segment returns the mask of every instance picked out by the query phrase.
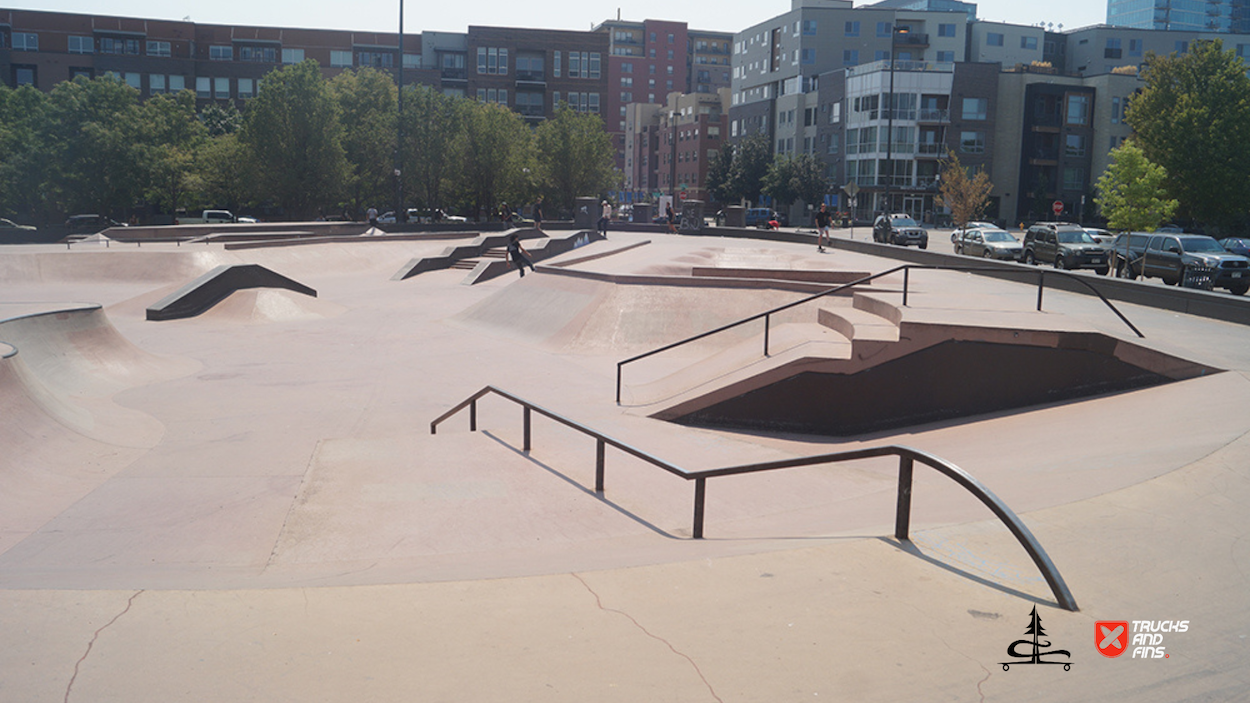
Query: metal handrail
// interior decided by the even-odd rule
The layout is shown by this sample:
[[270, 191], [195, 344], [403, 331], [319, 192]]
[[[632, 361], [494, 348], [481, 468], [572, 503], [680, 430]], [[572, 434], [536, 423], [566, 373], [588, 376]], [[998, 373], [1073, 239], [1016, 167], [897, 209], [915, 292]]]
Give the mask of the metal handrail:
[[[938, 270], [962, 272], [987, 271], [1010, 274], [1032, 274], [1033, 270], [982, 266], [957, 266], [905, 264], [810, 295], [800, 299], [710, 330], [617, 362], [615, 401], [619, 405], [621, 401], [622, 369], [626, 365], [759, 319], [764, 319], [764, 356], [769, 356], [770, 319], [772, 315], [823, 297], [828, 296], [900, 271], [904, 273], [903, 297], [902, 306], [908, 305], [910, 270]], [[1046, 275], [1058, 275], [1079, 282], [1091, 291], [1106, 305], [1140, 338], [1146, 337], [1099, 290], [1081, 277], [1067, 272], [1039, 270], [1037, 305], [1037, 310], [1041, 312]]]
[[675, 475], [695, 482], [692, 533], [694, 539], [703, 539], [707, 480], [713, 478], [886, 456], [899, 456], [899, 471], [894, 536], [901, 541], [909, 541], [911, 502], [914, 466], [916, 462], [929, 466], [964, 487], [991, 510], [1009, 529], [1039, 569], [1060, 606], [1071, 611], [1077, 611], [1078, 607], [1066, 583], [1037, 539], [1009, 507], [980, 481], [959, 467], [935, 455], [903, 445], [891, 445], [691, 472], [568, 418], [492, 386], [487, 386], [430, 422], [430, 434], [436, 434], [437, 426], [468, 406], [470, 417], [470, 431], [477, 431], [477, 401], [488, 394], [498, 395], [523, 407], [523, 452], [532, 450], [531, 411], [597, 439], [595, 493], [605, 493], [605, 447], [609, 445]]

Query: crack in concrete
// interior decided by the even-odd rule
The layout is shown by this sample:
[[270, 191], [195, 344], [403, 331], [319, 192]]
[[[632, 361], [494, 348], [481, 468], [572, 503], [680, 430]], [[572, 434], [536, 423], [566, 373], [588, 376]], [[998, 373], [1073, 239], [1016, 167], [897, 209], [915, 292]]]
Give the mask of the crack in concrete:
[[595, 599], [597, 605], [600, 610], [617, 614], [627, 618], [636, 627], [646, 635], [664, 644], [675, 654], [683, 658], [690, 664], [709, 691], [710, 695], [719, 703], [725, 703], [718, 695], [698, 665], [691, 657], [675, 648], [670, 642], [648, 630], [631, 615], [621, 610], [605, 607], [598, 593], [577, 573], [570, 574], [580, 582]]
[[108, 622], [96, 630], [88, 644], [84, 653], [75, 664], [74, 671], [65, 691], [64, 702], [68, 703], [73, 686], [80, 671], [80, 667], [90, 653], [96, 641], [102, 632], [113, 624], [130, 610], [134, 601], [145, 590], [139, 590], [132, 595], [128, 600], [125, 608]]

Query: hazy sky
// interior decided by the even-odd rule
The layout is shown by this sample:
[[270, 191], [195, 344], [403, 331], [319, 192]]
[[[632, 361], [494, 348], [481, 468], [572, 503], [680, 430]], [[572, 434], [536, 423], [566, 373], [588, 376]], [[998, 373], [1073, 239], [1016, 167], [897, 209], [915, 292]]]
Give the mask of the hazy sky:
[[[659, 19], [683, 21], [695, 29], [736, 32], [789, 10], [790, 0], [686, 0], [678, 17], [673, 14], [676, 2], [655, 0], [640, 0], [630, 3], [606, 0], [591, 0], [574, 3], [527, 3], [514, 0], [482, 0], [464, 3], [429, 0], [405, 2], [405, 31], [415, 33], [427, 30], [463, 32], [469, 24], [559, 29], [587, 29], [601, 21], [619, 16], [625, 20]], [[20, 0], [3, 5], [12, 8], [169, 19], [189, 18], [202, 23], [393, 31], [397, 25], [399, 0], [357, 0], [341, 3], [280, 0]], [[1013, 0], [982, 0], [978, 5], [980, 18], [1022, 24], [1052, 23], [1074, 28], [1105, 22], [1106, 0], [1052, 0], [1045, 4]]]

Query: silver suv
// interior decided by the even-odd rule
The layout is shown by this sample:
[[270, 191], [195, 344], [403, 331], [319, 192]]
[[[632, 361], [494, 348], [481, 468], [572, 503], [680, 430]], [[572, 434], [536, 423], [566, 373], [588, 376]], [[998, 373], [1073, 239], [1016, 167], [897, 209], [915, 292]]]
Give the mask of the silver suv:
[[927, 231], [908, 215], [903, 213], [887, 215], [881, 215], [875, 220], [873, 230], [873, 238], [876, 242], [893, 244], [901, 246], [915, 245], [922, 249], [927, 249], [928, 235]]

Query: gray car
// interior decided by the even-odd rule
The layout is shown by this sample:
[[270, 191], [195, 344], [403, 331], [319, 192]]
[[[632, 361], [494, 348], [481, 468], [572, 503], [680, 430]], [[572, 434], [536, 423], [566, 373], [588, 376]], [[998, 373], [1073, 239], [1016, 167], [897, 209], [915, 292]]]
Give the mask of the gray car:
[[1021, 258], [1023, 249], [1022, 245], [1011, 233], [998, 228], [969, 229], [963, 232], [960, 240], [956, 242], [955, 249], [956, 253], [976, 257], [992, 259], [1015, 261]]

